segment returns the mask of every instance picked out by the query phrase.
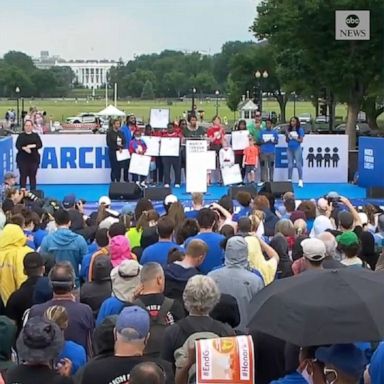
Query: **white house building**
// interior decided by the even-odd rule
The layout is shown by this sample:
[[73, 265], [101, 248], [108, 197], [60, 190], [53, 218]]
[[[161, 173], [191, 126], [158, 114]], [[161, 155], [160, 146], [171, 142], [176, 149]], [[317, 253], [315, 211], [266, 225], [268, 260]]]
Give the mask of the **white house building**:
[[56, 61], [54, 65], [57, 66], [67, 66], [71, 68], [75, 75], [75, 81], [87, 88], [94, 89], [100, 88], [102, 86], [107, 82], [107, 75], [111, 68], [117, 65], [117, 61], [107, 60], [72, 60], [70, 61], [60, 62]]

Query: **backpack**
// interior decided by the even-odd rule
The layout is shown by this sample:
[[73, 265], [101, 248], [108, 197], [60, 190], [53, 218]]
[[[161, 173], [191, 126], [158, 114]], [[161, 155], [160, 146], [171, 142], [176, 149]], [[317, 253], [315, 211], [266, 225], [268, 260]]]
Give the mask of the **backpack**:
[[[175, 364], [176, 369], [178, 368], [182, 368], [185, 366], [188, 359], [189, 350], [189, 346], [193, 343], [198, 340], [205, 339], [220, 338], [220, 336], [213, 332], [207, 331], [198, 332], [190, 333], [194, 331], [191, 326], [186, 321], [182, 321], [177, 323], [177, 324], [186, 335], [189, 335], [185, 341], [182, 346], [175, 350], [174, 354]], [[189, 370], [188, 375], [188, 384], [196, 384], [196, 364], [193, 364]]]
[[153, 316], [140, 298], [136, 299], [133, 303], [134, 304], [146, 309], [149, 314], [150, 318], [150, 335], [144, 350], [144, 355], [149, 356], [155, 357], [159, 357], [161, 348], [162, 347], [165, 330], [169, 325], [167, 322], [167, 315], [174, 303], [174, 300], [169, 298], [165, 297], [163, 302], [160, 307], [160, 309], [157, 316]]

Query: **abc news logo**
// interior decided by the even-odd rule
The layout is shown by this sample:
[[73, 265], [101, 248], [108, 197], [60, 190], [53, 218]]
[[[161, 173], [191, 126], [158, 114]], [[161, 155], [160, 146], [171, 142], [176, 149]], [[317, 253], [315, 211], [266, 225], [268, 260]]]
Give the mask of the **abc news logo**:
[[344, 11], [336, 11], [335, 36], [336, 40], [369, 40], [370, 38], [369, 11], [349, 11], [342, 10]]

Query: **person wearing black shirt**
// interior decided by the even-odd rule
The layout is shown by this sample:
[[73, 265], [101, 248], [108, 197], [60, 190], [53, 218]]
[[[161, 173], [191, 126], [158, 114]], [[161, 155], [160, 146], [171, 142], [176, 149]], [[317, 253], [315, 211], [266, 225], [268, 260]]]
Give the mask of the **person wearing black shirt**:
[[120, 130], [120, 120], [116, 118], [113, 122], [112, 128], [108, 130], [106, 137], [106, 141], [107, 143], [110, 163], [111, 169], [111, 182], [120, 182], [121, 176], [121, 165], [119, 161], [117, 161], [117, 151], [122, 151], [125, 145], [125, 139], [123, 134]]
[[36, 190], [36, 176], [40, 161], [40, 155], [38, 151], [42, 146], [42, 142], [40, 136], [36, 133], [33, 132], [33, 124], [31, 120], [26, 120], [24, 124], [24, 132], [20, 133], [16, 141], [16, 147], [18, 151], [16, 158], [17, 165], [20, 172], [20, 188], [26, 188], [27, 178], [29, 178], [30, 186], [30, 190]]

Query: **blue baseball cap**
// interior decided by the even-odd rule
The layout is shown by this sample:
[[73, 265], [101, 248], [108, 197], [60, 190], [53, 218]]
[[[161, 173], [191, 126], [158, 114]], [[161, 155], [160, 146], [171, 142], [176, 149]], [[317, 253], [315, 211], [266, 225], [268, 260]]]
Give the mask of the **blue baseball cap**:
[[66, 209], [74, 207], [76, 203], [76, 196], [73, 194], [65, 196], [62, 202], [62, 207]]
[[329, 347], [319, 347], [316, 351], [315, 356], [317, 359], [325, 364], [330, 364], [337, 369], [344, 373], [345, 375], [358, 378], [362, 375], [368, 362], [363, 352], [353, 344], [335, 344]]
[[115, 329], [121, 335], [128, 341], [138, 340], [146, 338], [149, 332], [150, 328], [150, 320], [148, 312], [144, 309], [138, 306], [131, 306], [124, 308], [117, 318]]

